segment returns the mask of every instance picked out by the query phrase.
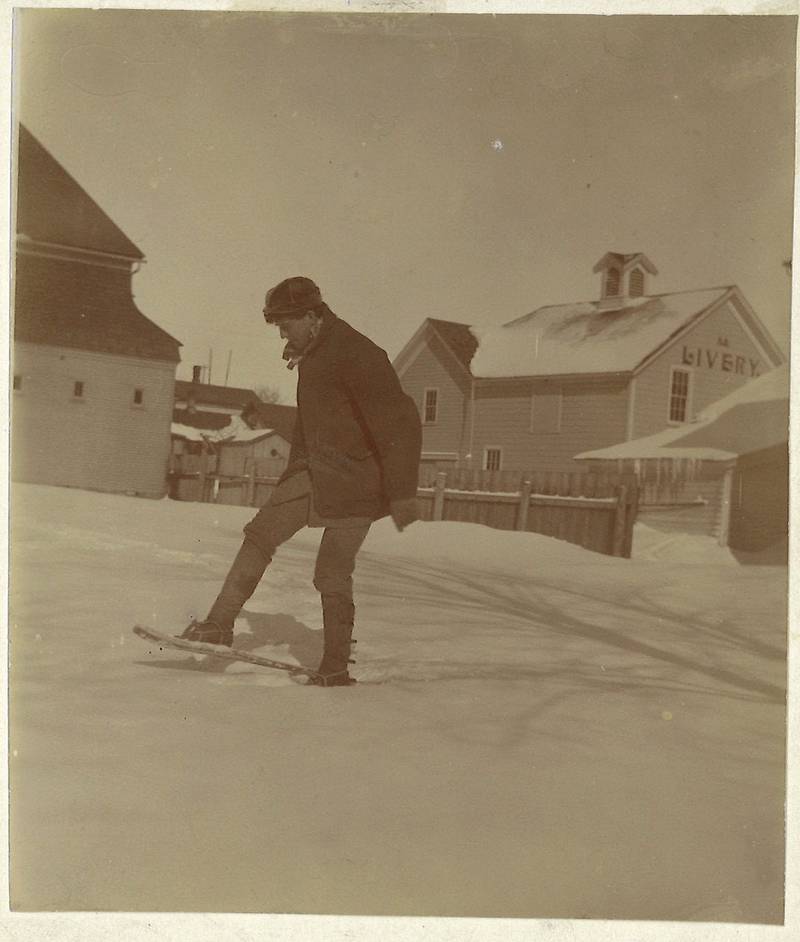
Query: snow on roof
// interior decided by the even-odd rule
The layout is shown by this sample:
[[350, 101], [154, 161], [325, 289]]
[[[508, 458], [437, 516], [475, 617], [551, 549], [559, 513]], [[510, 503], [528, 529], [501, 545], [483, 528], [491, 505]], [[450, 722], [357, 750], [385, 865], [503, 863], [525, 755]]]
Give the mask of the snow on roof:
[[209, 441], [214, 442], [227, 442], [244, 443], [256, 441], [278, 433], [272, 429], [250, 428], [237, 416], [236, 419], [220, 429], [201, 429], [175, 422], [171, 423], [171, 435], [197, 442]]
[[175, 422], [171, 422], [171, 435], [175, 437], [179, 437], [189, 441], [201, 442], [204, 441], [202, 430]]
[[630, 372], [687, 324], [725, 296], [730, 289], [726, 287], [714, 288], [620, 300], [621, 306], [609, 310], [606, 302], [593, 301], [543, 307], [503, 326], [471, 327], [479, 347], [470, 366], [475, 377], [551, 376], [556, 375]]
[[665, 429], [653, 435], [576, 455], [576, 459], [631, 459], [678, 458], [696, 460], [728, 460], [738, 456], [784, 443], [788, 438], [789, 364], [783, 364], [762, 376], [748, 382], [704, 410], [690, 423]]
[[[237, 443], [252, 442], [278, 433], [273, 429], [263, 429], [259, 428], [253, 429], [238, 429], [233, 436], [229, 436], [226, 440], [231, 440]], [[225, 432], [227, 429], [221, 429], [220, 433]]]
[[789, 391], [789, 368], [788, 363], [784, 363], [759, 377], [745, 383], [723, 398], [710, 405], [700, 412], [697, 417], [698, 421], [707, 421], [718, 417], [738, 404], [772, 401], [788, 399]]

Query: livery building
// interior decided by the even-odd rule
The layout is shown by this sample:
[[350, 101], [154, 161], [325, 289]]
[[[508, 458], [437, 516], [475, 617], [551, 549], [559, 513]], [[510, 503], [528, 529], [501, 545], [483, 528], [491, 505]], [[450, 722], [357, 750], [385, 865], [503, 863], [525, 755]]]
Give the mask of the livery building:
[[535, 471], [581, 471], [587, 467], [574, 456], [688, 424], [707, 407], [784, 362], [784, 355], [736, 285], [658, 294], [653, 289], [658, 270], [644, 254], [607, 253], [593, 268], [600, 280], [597, 299], [545, 306], [497, 327], [426, 319], [393, 362], [405, 390], [417, 402], [423, 424], [423, 463], [441, 468]]

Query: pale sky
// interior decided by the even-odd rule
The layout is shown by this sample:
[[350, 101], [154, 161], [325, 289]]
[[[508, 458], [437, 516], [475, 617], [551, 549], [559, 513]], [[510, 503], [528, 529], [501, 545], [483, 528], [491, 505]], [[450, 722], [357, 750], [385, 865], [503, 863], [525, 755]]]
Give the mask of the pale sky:
[[599, 278], [591, 268], [606, 251], [645, 252], [660, 271], [649, 289], [656, 293], [737, 283], [784, 350], [788, 343], [790, 280], [782, 264], [791, 254], [793, 179], [795, 20], [787, 17], [296, 14], [58, 10], [18, 11], [16, 75], [20, 118], [146, 255], [147, 263], [132, 282], [139, 309], [184, 344], [178, 378], [190, 378], [192, 363], [206, 363], [213, 347], [213, 381], [222, 383], [231, 352], [230, 386], [278, 385], [284, 402], [293, 402], [296, 377], [280, 360], [281, 343], [260, 317], [265, 290], [289, 274], [314, 277], [332, 309], [395, 356], [426, 316], [476, 323], [503, 323], [543, 305], [598, 298]]

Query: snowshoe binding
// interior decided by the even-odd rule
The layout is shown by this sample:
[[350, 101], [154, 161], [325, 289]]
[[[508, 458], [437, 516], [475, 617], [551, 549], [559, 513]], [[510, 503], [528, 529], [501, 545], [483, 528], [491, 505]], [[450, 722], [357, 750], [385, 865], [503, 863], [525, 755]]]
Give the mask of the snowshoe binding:
[[356, 679], [350, 676], [348, 670], [344, 670], [333, 673], [320, 673], [308, 678], [305, 685], [329, 687], [338, 686], [346, 686], [353, 685], [357, 683]]
[[179, 637], [186, 640], [210, 644], [222, 645], [228, 647], [232, 647], [233, 641], [233, 628], [225, 628], [212, 621], [192, 622]]

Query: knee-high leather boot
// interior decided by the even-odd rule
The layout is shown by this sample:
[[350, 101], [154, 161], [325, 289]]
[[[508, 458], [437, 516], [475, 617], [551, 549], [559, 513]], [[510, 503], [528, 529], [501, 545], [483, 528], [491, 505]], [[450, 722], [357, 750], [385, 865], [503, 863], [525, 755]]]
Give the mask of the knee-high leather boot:
[[356, 682], [349, 675], [348, 670], [351, 650], [355, 611], [353, 602], [345, 596], [322, 594], [324, 648], [323, 657], [318, 669], [321, 679], [313, 678], [311, 682], [322, 686], [335, 686], [346, 685]]
[[264, 553], [262, 549], [249, 539], [245, 539], [232, 565], [220, 591], [208, 615], [208, 620], [232, 628], [235, 619], [244, 605], [251, 597], [258, 585], [270, 560]]

